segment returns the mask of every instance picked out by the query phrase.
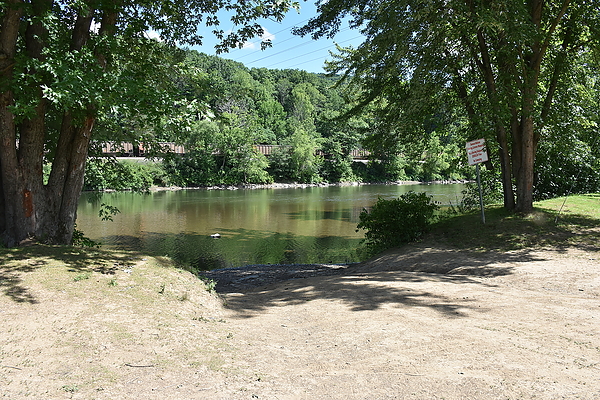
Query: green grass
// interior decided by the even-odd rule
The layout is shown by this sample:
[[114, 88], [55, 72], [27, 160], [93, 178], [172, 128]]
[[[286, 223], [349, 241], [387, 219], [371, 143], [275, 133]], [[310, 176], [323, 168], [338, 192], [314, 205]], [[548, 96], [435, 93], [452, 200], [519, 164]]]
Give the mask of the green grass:
[[580, 247], [592, 251], [599, 251], [598, 240], [600, 236], [600, 194], [588, 194], [552, 199], [535, 203], [534, 213], [525, 216], [507, 212], [500, 206], [488, 206], [485, 211], [487, 224], [482, 224], [480, 211], [446, 218], [434, 225], [429, 238], [457, 248], [484, 251], [488, 250], [507, 251], [528, 248], [540, 248], [545, 247], [560, 248], [572, 246]]

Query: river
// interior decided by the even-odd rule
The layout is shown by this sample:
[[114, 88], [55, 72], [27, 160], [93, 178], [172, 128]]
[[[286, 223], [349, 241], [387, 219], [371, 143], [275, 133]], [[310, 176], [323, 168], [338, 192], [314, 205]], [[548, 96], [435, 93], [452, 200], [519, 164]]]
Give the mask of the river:
[[[203, 269], [244, 266], [249, 264], [344, 263], [362, 261], [357, 251], [365, 231], [355, 232], [360, 212], [374, 204], [379, 197], [388, 199], [395, 198], [408, 191], [426, 192], [442, 204], [456, 203], [460, 198], [464, 184], [432, 184], [428, 185], [373, 185], [224, 190], [191, 190], [159, 191], [146, 194], [126, 192], [100, 193], [83, 193], [78, 209], [77, 228], [89, 238], [101, 242], [104, 246], [137, 251], [151, 255], [167, 255], [183, 263]], [[97, 214], [103, 203], [119, 209], [112, 221], [103, 221]], [[217, 234], [220, 238], [210, 237]]]

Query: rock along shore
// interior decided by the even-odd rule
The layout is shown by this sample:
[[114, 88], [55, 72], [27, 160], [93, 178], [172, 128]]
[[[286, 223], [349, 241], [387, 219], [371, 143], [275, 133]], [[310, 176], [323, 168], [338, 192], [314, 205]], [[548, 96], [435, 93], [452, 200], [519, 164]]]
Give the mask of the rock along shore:
[[447, 184], [468, 183], [468, 180], [450, 181], [442, 181], [421, 182], [417, 181], [401, 181], [379, 182], [370, 182], [366, 183], [362, 182], [319, 183], [308, 184], [300, 183], [283, 183], [261, 184], [249, 184], [227, 185], [204, 186], [198, 187], [180, 187], [176, 186], [168, 187], [154, 187], [149, 190], [153, 191], [174, 190], [229, 190], [252, 189], [275, 189], [298, 188], [325, 187], [338, 186], [336, 187], [352, 186], [375, 185], [414, 185]]

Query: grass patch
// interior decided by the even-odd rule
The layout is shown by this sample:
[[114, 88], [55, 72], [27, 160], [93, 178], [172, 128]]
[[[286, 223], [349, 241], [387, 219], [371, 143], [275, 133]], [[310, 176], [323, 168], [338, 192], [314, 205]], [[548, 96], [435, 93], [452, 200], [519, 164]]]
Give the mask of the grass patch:
[[[104, 296], [115, 295], [135, 298], [137, 302], [144, 302], [148, 305], [152, 305], [158, 295], [162, 295], [165, 302], [175, 298], [179, 301], [189, 301], [201, 291], [208, 292], [207, 284], [183, 269], [179, 265], [164, 257], [157, 258], [149, 257], [139, 253], [110, 250], [41, 245], [36, 245], [8, 249], [0, 248], [0, 292], [17, 302], [35, 304], [39, 302], [39, 297], [32, 288], [32, 284], [51, 291], [58, 291], [78, 298], [85, 297], [92, 293], [96, 296]], [[156, 281], [163, 283], [160, 290], [156, 290]]]
[[435, 224], [429, 237], [456, 248], [484, 251], [488, 250], [507, 251], [529, 248], [557, 248], [576, 246], [592, 251], [598, 251], [598, 240], [600, 221], [600, 194], [589, 194], [552, 199], [534, 203], [534, 213], [527, 215], [521, 215], [508, 212], [500, 206], [487, 206], [486, 211], [486, 225], [482, 224], [479, 211], [463, 215], [449, 217]]
[[87, 272], [83, 273], [81, 273], [75, 276], [73, 279], [76, 282], [89, 279], [91, 277], [91, 273]]

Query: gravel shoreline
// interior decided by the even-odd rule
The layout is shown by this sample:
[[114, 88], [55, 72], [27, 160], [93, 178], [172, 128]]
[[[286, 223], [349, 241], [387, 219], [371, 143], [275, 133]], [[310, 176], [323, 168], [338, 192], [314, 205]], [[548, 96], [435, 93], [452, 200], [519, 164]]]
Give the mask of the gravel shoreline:
[[370, 182], [349, 182], [327, 183], [314, 183], [310, 184], [296, 183], [283, 183], [261, 184], [249, 184], [227, 185], [206, 186], [194, 187], [180, 187], [176, 186], [168, 187], [151, 187], [149, 191], [165, 191], [188, 190], [214, 190], [267, 189], [300, 189], [316, 187], [336, 187], [357, 186], [380, 185], [419, 185], [442, 184], [462, 184], [472, 182], [468, 180], [438, 180], [429, 182], [411, 181]]
[[351, 263], [349, 264], [270, 264], [248, 265], [242, 267], [230, 268], [226, 268], [199, 272], [200, 277], [216, 281], [215, 290], [220, 293], [229, 293], [246, 292], [258, 287], [278, 282], [294, 279], [299, 279], [317, 276], [327, 276], [343, 274], [350, 266], [360, 264], [358, 263]]

